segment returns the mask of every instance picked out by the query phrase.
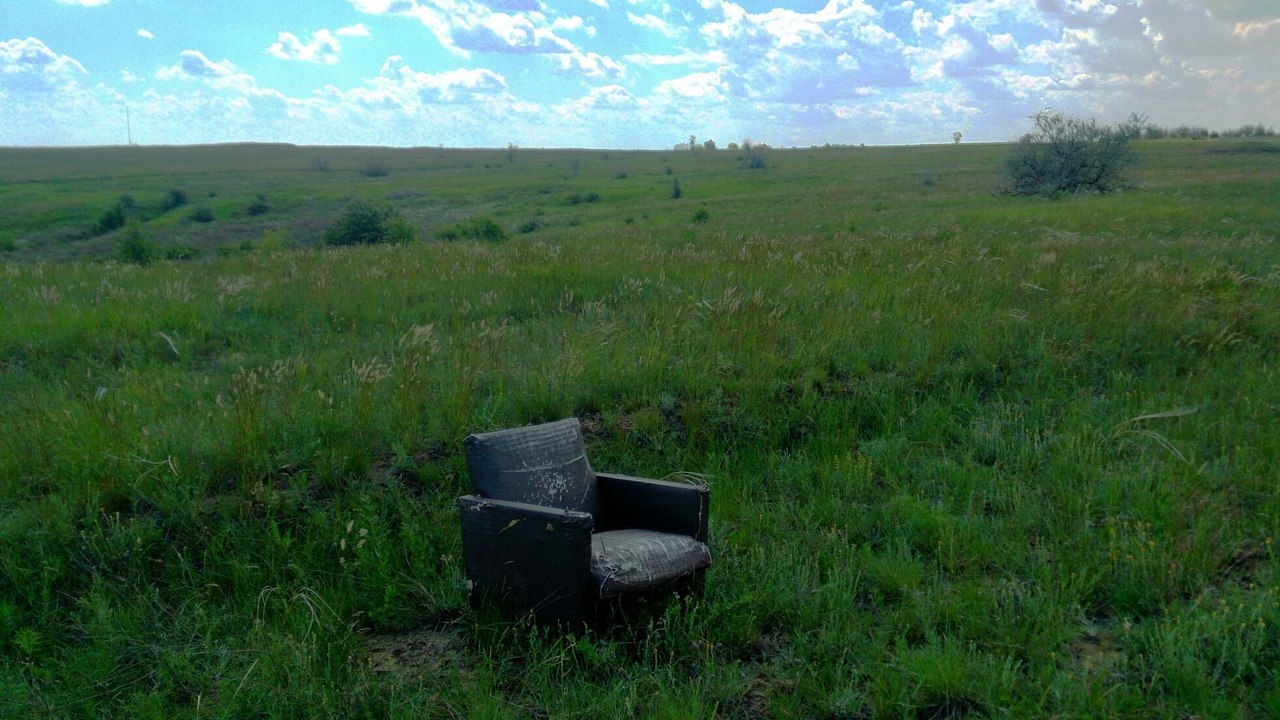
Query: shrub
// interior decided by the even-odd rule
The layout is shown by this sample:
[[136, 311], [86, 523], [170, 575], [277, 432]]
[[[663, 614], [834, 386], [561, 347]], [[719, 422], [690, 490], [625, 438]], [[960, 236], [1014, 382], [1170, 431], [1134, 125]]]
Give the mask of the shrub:
[[697, 223], [708, 221], [710, 217], [709, 209], [704, 206], [697, 209], [692, 216], [692, 222]]
[[118, 207], [110, 210], [106, 211], [100, 216], [95, 225], [94, 231], [96, 235], [104, 234], [112, 231], [124, 225], [124, 218]]
[[122, 196], [115, 206], [101, 215], [95, 225], [95, 235], [101, 235], [123, 227], [137, 208], [135, 200], [127, 194]]
[[378, 177], [385, 177], [390, 173], [382, 163], [374, 162], [366, 166], [361, 172], [364, 176], [373, 178]]
[[270, 208], [268, 204], [265, 194], [259, 193], [246, 209], [248, 216], [259, 216], [268, 212]]
[[367, 201], [360, 200], [351, 204], [340, 218], [325, 230], [324, 239], [327, 244], [335, 246], [360, 245], [391, 243], [406, 243], [416, 238], [415, 229], [390, 206], [379, 206]]
[[145, 238], [137, 221], [130, 223], [120, 236], [115, 246], [115, 254], [119, 261], [142, 265], [147, 265], [155, 260], [157, 253], [155, 245]]
[[[500, 224], [490, 215], [478, 215], [465, 222], [443, 228], [434, 233], [437, 238], [446, 241], [454, 241], [466, 238], [494, 242], [502, 241], [507, 239], [507, 234]], [[525, 223], [520, 231], [526, 232], [522, 229], [530, 223]]]
[[575, 205], [601, 202], [602, 198], [597, 192], [591, 192], [586, 194], [576, 193], [569, 195], [566, 199], [567, 205]]
[[531, 218], [517, 226], [517, 231], [521, 234], [528, 234], [534, 232], [542, 227], [542, 223], [536, 218]]
[[16, 250], [17, 246], [13, 239], [6, 234], [0, 234], [0, 252], [12, 252]]
[[677, 179], [673, 183], [670, 195], [671, 199], [680, 199], [682, 196], [682, 190], [677, 177]]
[[741, 157], [742, 166], [746, 169], [762, 169], [767, 167], [767, 162], [762, 152], [762, 148], [748, 141], [744, 141], [741, 147]]
[[189, 220], [200, 223], [208, 223], [213, 222], [215, 218], [211, 210], [205, 206], [194, 210], [189, 217]]
[[275, 228], [264, 231], [258, 243], [258, 247], [265, 251], [279, 251], [296, 247], [297, 243], [288, 229], [284, 228]]
[[188, 196], [186, 192], [178, 189], [171, 189], [161, 201], [159, 209], [162, 214], [187, 204], [188, 200]]
[[160, 254], [165, 260], [191, 260], [196, 259], [203, 255], [203, 251], [197, 247], [186, 245], [171, 245], [163, 248]]
[[1123, 168], [1131, 162], [1128, 140], [1141, 135], [1145, 120], [1135, 114], [1125, 123], [1110, 125], [1099, 124], [1095, 119], [1083, 120], [1045, 109], [1032, 117], [1035, 128], [1020, 139], [1005, 162], [1009, 185], [1001, 192], [1011, 195], [1038, 195], [1047, 196], [1084, 191], [1107, 193], [1124, 187]]

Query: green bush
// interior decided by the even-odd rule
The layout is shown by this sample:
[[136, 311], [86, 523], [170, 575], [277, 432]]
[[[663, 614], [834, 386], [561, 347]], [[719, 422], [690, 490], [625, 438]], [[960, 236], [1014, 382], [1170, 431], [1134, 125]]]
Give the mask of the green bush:
[[188, 196], [186, 192], [178, 189], [171, 189], [161, 201], [159, 208], [161, 214], [182, 206], [188, 204]]
[[673, 183], [670, 195], [671, 199], [680, 199], [682, 196], [682, 189], [677, 178]]
[[123, 227], [131, 216], [136, 214], [137, 206], [134, 198], [126, 194], [122, 196], [115, 206], [101, 215], [95, 225], [94, 234], [101, 235]]
[[11, 252], [15, 251], [17, 247], [13, 239], [6, 234], [0, 234], [0, 252]]
[[1084, 120], [1046, 109], [1031, 117], [1036, 127], [1020, 139], [1006, 160], [1006, 172], [1010, 184], [1003, 189], [1003, 194], [1049, 196], [1087, 191], [1109, 193], [1124, 186], [1123, 169], [1131, 162], [1128, 141], [1141, 135], [1145, 119], [1134, 114], [1128, 122], [1114, 125], [1101, 125], [1094, 119]]
[[136, 221], [130, 223], [120, 236], [115, 246], [115, 254], [119, 261], [142, 265], [147, 265], [154, 261], [158, 254], [155, 245], [143, 235], [140, 225]]
[[698, 223], [707, 221], [710, 217], [709, 209], [704, 206], [697, 209], [692, 217], [692, 222]]
[[576, 193], [571, 194], [565, 199], [568, 205], [574, 205], [596, 203], [601, 201], [602, 197], [597, 192], [591, 192], [586, 194]]
[[402, 244], [416, 239], [416, 232], [412, 225], [400, 217], [397, 211], [388, 206], [377, 205], [368, 201], [360, 200], [351, 204], [340, 218], [325, 230], [324, 239], [327, 244], [335, 246], [365, 245], [391, 243]]
[[742, 166], [746, 169], [763, 169], [767, 167], [767, 162], [762, 150], [761, 146], [744, 141], [741, 147], [741, 156]]
[[211, 210], [206, 207], [201, 207], [193, 211], [189, 217], [190, 220], [200, 223], [208, 223], [213, 222], [215, 218]]
[[[507, 234], [500, 224], [490, 215], [477, 215], [465, 222], [460, 223], [437, 230], [434, 234], [437, 239], [448, 241], [455, 241], [463, 239], [473, 239], [492, 242], [499, 242], [507, 239]], [[521, 233], [526, 232], [523, 230], [534, 219], [521, 225]]]
[[168, 260], [191, 260], [196, 259], [202, 256], [204, 252], [200, 248], [188, 245], [170, 245], [163, 248], [160, 253], [162, 258]]
[[247, 214], [254, 217], [262, 215], [266, 213], [270, 210], [265, 194], [259, 193], [246, 209]]

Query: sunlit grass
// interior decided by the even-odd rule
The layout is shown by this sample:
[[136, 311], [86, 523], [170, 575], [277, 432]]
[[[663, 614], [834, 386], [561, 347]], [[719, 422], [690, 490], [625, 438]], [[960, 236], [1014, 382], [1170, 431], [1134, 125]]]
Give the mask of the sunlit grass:
[[[1280, 707], [1274, 460], [1280, 453], [1276, 348], [1280, 346], [1276, 189], [1280, 170], [1251, 155], [1207, 154], [1199, 144], [1145, 144], [1134, 193], [1044, 201], [993, 196], [1000, 147], [776, 152], [765, 171], [740, 171], [730, 155], [521, 152], [378, 151], [389, 175], [350, 183], [370, 161], [355, 150], [334, 151], [328, 172], [307, 164], [312, 148], [265, 156], [262, 175], [306, 187], [270, 196], [287, 223], [338, 215], [346, 198], [412, 190], [401, 211], [429, 229], [485, 211], [512, 228], [540, 207], [545, 225], [500, 244], [466, 241], [348, 249], [261, 250], [149, 265], [42, 262], [83, 241], [42, 235], [36, 210], [0, 279], [0, 715], [65, 716], [791, 717], [1130, 716], [1266, 717]], [[704, 598], [604, 635], [559, 636], [474, 615], [466, 606], [454, 498], [469, 488], [459, 444], [468, 432], [579, 415], [596, 468], [660, 477], [678, 469], [706, 475], [712, 487], [714, 560]], [[154, 163], [117, 171], [119, 193], [158, 195], [193, 178], [182, 166], [164, 175]], [[223, 196], [264, 192], [237, 161], [205, 179]], [[419, 637], [419, 650], [377, 664], [370, 652]], [[602, 201], [570, 207], [563, 196], [593, 190]], [[47, 174], [52, 187], [77, 175], [65, 166]], [[305, 193], [331, 193], [332, 205], [306, 205]], [[685, 196], [670, 200], [671, 166]]]

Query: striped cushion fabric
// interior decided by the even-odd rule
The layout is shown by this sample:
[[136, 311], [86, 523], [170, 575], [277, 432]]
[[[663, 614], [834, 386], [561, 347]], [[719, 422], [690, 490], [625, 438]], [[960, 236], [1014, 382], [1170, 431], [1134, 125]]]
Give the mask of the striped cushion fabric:
[[656, 587], [692, 571], [707, 567], [710, 563], [710, 553], [706, 545], [687, 536], [637, 529], [625, 529], [596, 533], [592, 537], [591, 572], [601, 598], [609, 598], [633, 591]]

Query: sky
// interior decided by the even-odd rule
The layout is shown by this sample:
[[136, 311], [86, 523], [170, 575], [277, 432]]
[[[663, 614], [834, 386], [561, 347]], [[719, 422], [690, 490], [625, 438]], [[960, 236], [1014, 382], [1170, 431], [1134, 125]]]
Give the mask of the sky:
[[968, 141], [1010, 141], [1030, 128], [1029, 115], [1047, 107], [1111, 122], [1139, 112], [1160, 125], [1194, 124], [1221, 130], [1245, 124], [1280, 125], [1280, 0], [386, 0], [0, 0], [0, 145], [101, 145], [134, 143], [175, 144], [249, 141], [390, 146], [667, 148], [692, 136], [724, 145], [745, 139], [777, 145], [949, 143], [957, 131]]

